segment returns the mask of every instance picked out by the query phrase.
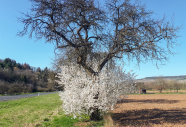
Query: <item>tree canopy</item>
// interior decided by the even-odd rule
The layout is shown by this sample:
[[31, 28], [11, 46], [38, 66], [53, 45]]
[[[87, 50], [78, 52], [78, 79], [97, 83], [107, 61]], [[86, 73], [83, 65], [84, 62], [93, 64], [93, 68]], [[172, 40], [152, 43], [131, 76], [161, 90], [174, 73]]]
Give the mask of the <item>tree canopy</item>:
[[[88, 72], [91, 74], [96, 75], [101, 71], [103, 67], [111, 61], [122, 60], [127, 57], [128, 58], [135, 59], [139, 62], [145, 60], [155, 60], [159, 61], [166, 60], [166, 57], [175, 41], [177, 28], [163, 18], [157, 19], [153, 17], [153, 13], [140, 4], [132, 2], [129, 0], [117, 0], [101, 1], [100, 3], [96, 0], [30, 0], [33, 4], [32, 9], [21, 18], [21, 21], [24, 25], [24, 29], [18, 34], [21, 35], [29, 34], [31, 38], [33, 34], [39, 39], [44, 38], [48, 42], [55, 43], [57, 49], [63, 54], [64, 58], [81, 66]], [[96, 61], [96, 67], [94, 66]]]

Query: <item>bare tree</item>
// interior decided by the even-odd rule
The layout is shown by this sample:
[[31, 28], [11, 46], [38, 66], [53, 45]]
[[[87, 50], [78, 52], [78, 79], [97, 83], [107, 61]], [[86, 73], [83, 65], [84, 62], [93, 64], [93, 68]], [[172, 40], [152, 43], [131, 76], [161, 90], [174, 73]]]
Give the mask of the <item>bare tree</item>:
[[144, 82], [137, 82], [136, 85], [136, 87], [139, 92], [137, 93], [141, 94], [142, 93], [142, 89], [146, 89], [145, 88]]
[[178, 94], [178, 92], [181, 88], [181, 86], [182, 84], [177, 81], [173, 81], [173, 87], [176, 91]]
[[156, 85], [157, 91], [158, 89], [160, 93], [163, 93], [161, 92], [167, 88], [167, 84], [165, 79], [161, 78], [157, 78], [159, 79], [156, 79]]
[[[175, 42], [177, 28], [173, 26], [170, 22], [168, 22], [163, 19], [156, 19], [152, 17], [152, 12], [148, 11], [142, 6], [136, 3], [133, 3], [129, 0], [110, 0], [110, 2], [101, 2], [101, 5], [95, 0], [30, 0], [33, 4], [30, 13], [25, 14], [21, 21], [24, 25], [23, 30], [18, 34], [21, 35], [29, 34], [31, 38], [33, 34], [39, 39], [44, 38], [48, 42], [55, 43], [57, 49], [63, 54], [65, 58], [78, 64], [84, 68], [90, 75], [97, 75], [101, 71], [103, 67], [111, 61], [115, 61], [119, 60], [122, 61], [126, 58], [135, 59], [139, 62], [145, 60], [154, 60], [161, 61], [166, 60], [166, 55], [171, 51], [171, 47]], [[93, 68], [94, 61], [97, 61], [97, 66]]]

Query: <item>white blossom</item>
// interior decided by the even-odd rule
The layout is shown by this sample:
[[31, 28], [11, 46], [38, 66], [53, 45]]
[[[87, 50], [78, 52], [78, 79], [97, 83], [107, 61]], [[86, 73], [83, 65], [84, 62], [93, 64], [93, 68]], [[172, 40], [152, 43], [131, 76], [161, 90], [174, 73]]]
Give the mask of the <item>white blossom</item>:
[[116, 70], [111, 69], [111, 70], [104, 68], [97, 77], [87, 75], [87, 73], [82, 69], [77, 66], [73, 65], [70, 65], [66, 66], [61, 66], [61, 72], [57, 74], [59, 79], [58, 83], [64, 86], [64, 91], [59, 93], [60, 97], [63, 102], [63, 108], [66, 114], [71, 114], [75, 117], [78, 115], [85, 114], [90, 115], [93, 111], [94, 108], [98, 108], [100, 111], [105, 112], [110, 111], [108, 110], [113, 110], [114, 106], [117, 102], [121, 94], [122, 95], [131, 92], [133, 89], [133, 80], [134, 76], [130, 74], [131, 73], [126, 74], [119, 70], [119, 68], [115, 69]]

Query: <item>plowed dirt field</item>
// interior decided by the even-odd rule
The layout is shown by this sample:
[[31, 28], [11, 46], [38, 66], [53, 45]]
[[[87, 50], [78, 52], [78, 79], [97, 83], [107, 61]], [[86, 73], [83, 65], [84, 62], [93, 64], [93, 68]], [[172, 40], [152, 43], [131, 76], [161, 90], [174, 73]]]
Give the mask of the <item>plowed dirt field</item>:
[[114, 120], [115, 126], [120, 127], [186, 127], [186, 94], [148, 94], [146, 95], [130, 95], [117, 104], [116, 108], [113, 112], [112, 119]]

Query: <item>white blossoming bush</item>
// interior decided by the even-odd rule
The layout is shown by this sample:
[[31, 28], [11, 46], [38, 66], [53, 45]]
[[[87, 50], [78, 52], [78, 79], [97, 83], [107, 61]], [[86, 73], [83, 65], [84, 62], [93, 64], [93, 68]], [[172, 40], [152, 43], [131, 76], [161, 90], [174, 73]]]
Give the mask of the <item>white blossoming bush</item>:
[[98, 76], [94, 77], [89, 76], [85, 71], [77, 66], [71, 65], [69, 66], [61, 66], [61, 71], [58, 75], [59, 80], [58, 82], [59, 84], [64, 85], [64, 91], [59, 93], [60, 97], [63, 102], [63, 108], [66, 114], [71, 114], [75, 117], [82, 114], [86, 114], [90, 116], [95, 110], [95, 109], [100, 111], [101, 113], [106, 112], [113, 109], [119, 98], [119, 96], [127, 93], [133, 90], [133, 75], [129, 74], [122, 73], [122, 72], [115, 69], [116, 70], [108, 70], [104, 68], [99, 74]]

